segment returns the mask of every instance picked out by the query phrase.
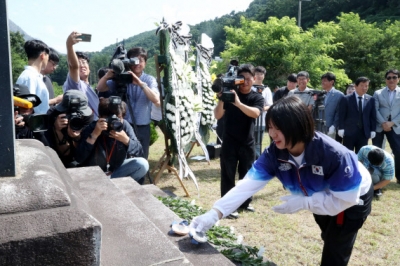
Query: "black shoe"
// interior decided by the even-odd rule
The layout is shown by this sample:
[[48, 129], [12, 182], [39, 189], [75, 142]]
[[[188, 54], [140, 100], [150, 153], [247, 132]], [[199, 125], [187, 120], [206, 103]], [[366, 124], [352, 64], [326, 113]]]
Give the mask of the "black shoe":
[[378, 190], [374, 190], [374, 196], [378, 199], [383, 195], [381, 189], [376, 189]]
[[238, 219], [239, 218], [239, 214], [237, 210], [233, 212], [229, 215], [225, 217], [228, 219]]
[[240, 211], [255, 212], [255, 208], [250, 204], [248, 206], [244, 208], [240, 207], [239, 209]]
[[397, 179], [396, 182], [398, 184], [400, 184], [400, 179]]

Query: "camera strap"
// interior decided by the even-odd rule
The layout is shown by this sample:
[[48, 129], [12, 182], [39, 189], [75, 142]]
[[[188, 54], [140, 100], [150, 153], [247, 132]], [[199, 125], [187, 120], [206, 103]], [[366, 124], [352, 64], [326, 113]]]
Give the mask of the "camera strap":
[[111, 149], [110, 153], [108, 153], [107, 145], [106, 141], [105, 136], [103, 136], [104, 146], [105, 146], [106, 158], [107, 165], [106, 172], [107, 176], [109, 174], [109, 170], [110, 164], [109, 164], [111, 157], [112, 154], [116, 144], [116, 139], [114, 139], [114, 142]]

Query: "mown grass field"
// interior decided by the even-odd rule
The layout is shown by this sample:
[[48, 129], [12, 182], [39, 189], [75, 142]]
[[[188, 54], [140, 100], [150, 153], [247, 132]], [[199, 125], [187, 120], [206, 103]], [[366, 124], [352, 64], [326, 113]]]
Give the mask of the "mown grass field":
[[[294, 214], [282, 214], [276, 213], [270, 208], [281, 203], [279, 198], [287, 194], [278, 180], [274, 179], [270, 183], [254, 196], [253, 205], [256, 209], [256, 213], [240, 213], [240, 218], [236, 220], [223, 219], [220, 225], [233, 226], [237, 234], [243, 235], [245, 243], [252, 246], [265, 247], [264, 257], [278, 265], [319, 265], [323, 242], [320, 237], [320, 231], [310, 212], [304, 211]], [[383, 195], [380, 200], [374, 200], [371, 213], [358, 235], [349, 265], [400, 265], [400, 186], [393, 180], [383, 191]], [[214, 202], [220, 198], [220, 174], [219, 159], [211, 160], [210, 165], [205, 161], [196, 161], [188, 159], [189, 163], [197, 179], [199, 186], [198, 192], [192, 180], [188, 179], [182, 180], [191, 197], [185, 197], [185, 193], [176, 177], [172, 174], [165, 170], [157, 185], [160, 189], [171, 191], [178, 196], [189, 201], [195, 199], [197, 205], [207, 210], [211, 208]], [[159, 130], [159, 139], [150, 148], [150, 169], [155, 168], [164, 151], [164, 137]], [[200, 148], [195, 146], [189, 157], [204, 154]], [[268, 145], [269, 138], [267, 133], [264, 137], [263, 148]], [[386, 149], [390, 151], [389, 144]], [[215, 136], [211, 141], [215, 141]]]

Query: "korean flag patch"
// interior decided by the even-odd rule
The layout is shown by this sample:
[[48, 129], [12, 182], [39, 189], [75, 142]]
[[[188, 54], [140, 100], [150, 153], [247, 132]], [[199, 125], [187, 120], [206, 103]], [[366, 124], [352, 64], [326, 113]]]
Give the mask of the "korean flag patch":
[[320, 166], [312, 165], [312, 173], [315, 174], [323, 176], [324, 175], [322, 166]]

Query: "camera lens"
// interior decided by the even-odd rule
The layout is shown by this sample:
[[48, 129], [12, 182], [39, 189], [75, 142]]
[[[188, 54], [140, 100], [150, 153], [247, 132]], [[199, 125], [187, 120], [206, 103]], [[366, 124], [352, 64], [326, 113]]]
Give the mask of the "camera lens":
[[70, 120], [69, 121], [69, 125], [71, 129], [77, 131], [81, 130], [84, 126], [84, 122], [82, 118], [77, 116], [71, 116]]

